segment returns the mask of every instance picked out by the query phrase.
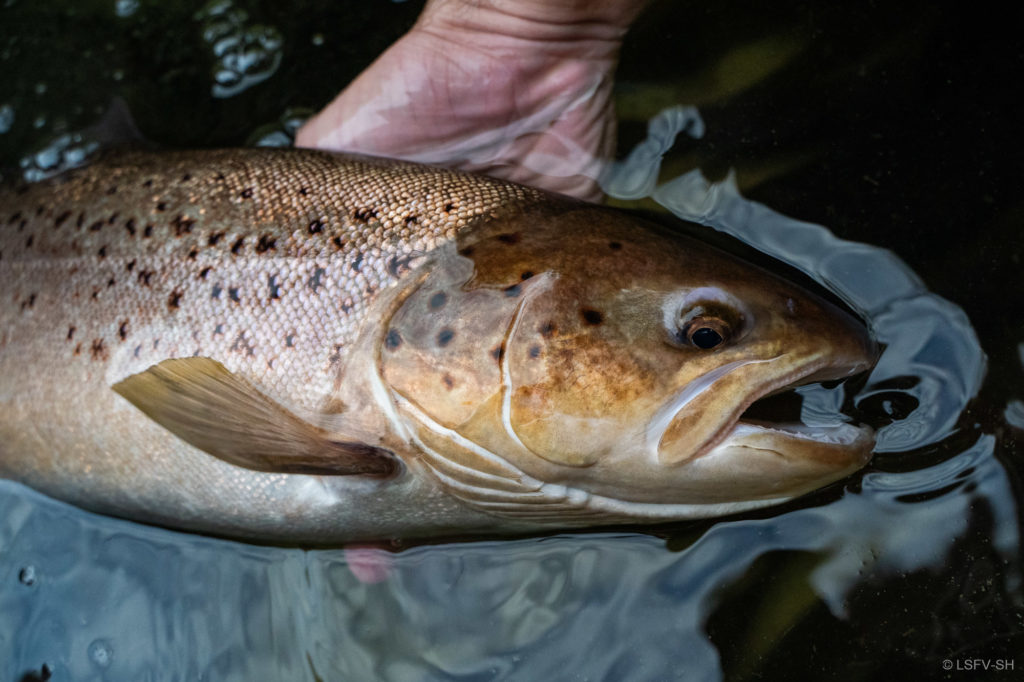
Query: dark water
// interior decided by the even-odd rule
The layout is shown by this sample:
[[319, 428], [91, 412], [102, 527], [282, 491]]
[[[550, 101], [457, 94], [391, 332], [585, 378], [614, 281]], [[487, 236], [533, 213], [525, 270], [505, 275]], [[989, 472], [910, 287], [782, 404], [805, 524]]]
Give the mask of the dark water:
[[[617, 95], [622, 155], [643, 138], [649, 121], [671, 104], [696, 104], [706, 129], [699, 141], [681, 136], [661, 167], [663, 182], [698, 168], [715, 181], [734, 168], [741, 193], [780, 213], [827, 226], [839, 237], [893, 250], [932, 292], [893, 293], [906, 272], [876, 259], [833, 258], [837, 245], [810, 245], [806, 253], [838, 279], [873, 322], [906, 349], [857, 409], [892, 420], [884, 448], [863, 473], [786, 506], [730, 519], [646, 529], [400, 548], [387, 581], [370, 585], [355, 580], [342, 552], [258, 547], [188, 535], [87, 514], [0, 481], [0, 680], [403, 680], [1024, 679], [1024, 615], [1020, 557], [1024, 378], [1022, 146], [1016, 102], [1024, 58], [1016, 19], [949, 2], [840, 10], [799, 3], [716, 3], [712, 5], [654, 2], [626, 42]], [[170, 147], [220, 146], [283, 138], [305, 110], [318, 108], [408, 26], [420, 9], [416, 2], [310, 2], [295, 6], [253, 0], [191, 5], [153, 0], [57, 1], [0, 0], [0, 166], [42, 171], [85, 150], [103, 133], [78, 134], [121, 96], [144, 137]], [[727, 198], [717, 208], [740, 208], [756, 227], [792, 224]], [[976, 338], [988, 361], [984, 381], [975, 392], [970, 369], [977, 365]], [[702, 214], [712, 223], [744, 221], [721, 211]], [[621, 202], [656, 209], [651, 199]]]

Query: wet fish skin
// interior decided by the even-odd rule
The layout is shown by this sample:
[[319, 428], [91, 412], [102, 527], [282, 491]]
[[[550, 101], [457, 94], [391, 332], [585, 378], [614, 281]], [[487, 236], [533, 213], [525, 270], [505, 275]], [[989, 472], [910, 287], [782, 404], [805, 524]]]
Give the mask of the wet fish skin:
[[[820, 455], [796, 488], [764, 486], [749, 475], [730, 493], [727, 468], [691, 478], [715, 486], [685, 485], [684, 466], [646, 461], [647, 451], [607, 457], [608, 433], [624, 426], [609, 414], [629, 415], [626, 436], [642, 440], [653, 412], [694, 381], [730, 361], [734, 367], [719, 397], [722, 419], [690, 424], [706, 451], [728, 440], [725, 424], [770, 383], [793, 378], [797, 360], [766, 378], [754, 371], [788, 352], [802, 361], [815, 354], [822, 376], [844, 376], [870, 363], [870, 343], [852, 320], [794, 287], [709, 249], [621, 214], [486, 178], [407, 164], [299, 150], [229, 150], [116, 155], [53, 180], [0, 192], [0, 474], [91, 509], [181, 528], [268, 540], [333, 542], [390, 536], [510, 530], [713, 514], [777, 501], [841, 476], [864, 462], [871, 446], [864, 434], [842, 448], [804, 447]], [[210, 455], [180, 430], [176, 434], [112, 389], [174, 358], [188, 367], [192, 358], [213, 360], [238, 390], [232, 439], [255, 443], [295, 432], [331, 443], [360, 443], [396, 459], [397, 476], [323, 476], [241, 467]], [[737, 283], [759, 325], [724, 356], [667, 344], [662, 310], [672, 295], [702, 287], [724, 292]], [[192, 429], [215, 438], [223, 414], [196, 415]], [[220, 371], [201, 372], [179, 375], [193, 388]], [[669, 415], [664, 436], [678, 441], [680, 417]], [[794, 313], [783, 314], [788, 302], [803, 316], [800, 334], [793, 333]], [[591, 433], [587, 448], [570, 448], [574, 433]], [[671, 260], [694, 265], [680, 277]], [[590, 324], [585, 309], [600, 315], [602, 324]], [[523, 340], [527, 320], [538, 339]], [[553, 314], [559, 331], [542, 331]]]

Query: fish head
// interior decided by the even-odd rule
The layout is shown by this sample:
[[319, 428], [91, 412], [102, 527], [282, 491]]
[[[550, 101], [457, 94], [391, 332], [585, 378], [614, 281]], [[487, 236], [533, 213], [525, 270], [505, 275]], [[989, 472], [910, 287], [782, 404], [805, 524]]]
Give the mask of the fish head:
[[[794, 284], [671, 229], [609, 210], [577, 206], [556, 214], [523, 215], [470, 234], [460, 242], [458, 254], [433, 274], [392, 320], [393, 330], [409, 347], [384, 350], [384, 377], [413, 413], [434, 450], [454, 464], [485, 472], [496, 459], [533, 480], [648, 509], [660, 507], [677, 516], [716, 515], [789, 499], [839, 479], [867, 463], [875, 440], [869, 427], [843, 423], [828, 427], [768, 423], [742, 416], [755, 401], [806, 383], [843, 379], [870, 368], [877, 352], [863, 325], [841, 309]], [[429, 310], [443, 298], [443, 309]]]

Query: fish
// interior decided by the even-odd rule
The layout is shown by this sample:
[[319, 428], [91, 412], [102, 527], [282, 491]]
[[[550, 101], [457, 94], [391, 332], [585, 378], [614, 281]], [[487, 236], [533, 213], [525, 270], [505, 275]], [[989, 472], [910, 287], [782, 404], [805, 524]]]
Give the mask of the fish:
[[488, 177], [402, 162], [309, 150], [247, 149], [110, 153], [52, 179], [0, 188], [0, 475], [89, 510], [175, 529], [261, 542], [328, 544], [396, 538], [522, 533], [721, 516], [783, 502], [841, 479], [866, 465], [875, 442], [871, 426], [849, 422], [817, 427], [746, 416], [749, 407], [806, 383], [842, 380], [871, 368], [878, 351], [863, 323], [822, 297], [655, 220]]

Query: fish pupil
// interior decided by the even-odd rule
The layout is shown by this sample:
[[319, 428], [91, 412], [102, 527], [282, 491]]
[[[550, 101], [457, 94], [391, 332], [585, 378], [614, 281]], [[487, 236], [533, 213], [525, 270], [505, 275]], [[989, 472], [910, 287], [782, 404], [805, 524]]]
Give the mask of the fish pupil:
[[709, 327], [701, 327], [694, 331], [690, 338], [691, 342], [698, 348], [707, 350], [715, 347], [722, 343], [724, 339], [719, 332]]

